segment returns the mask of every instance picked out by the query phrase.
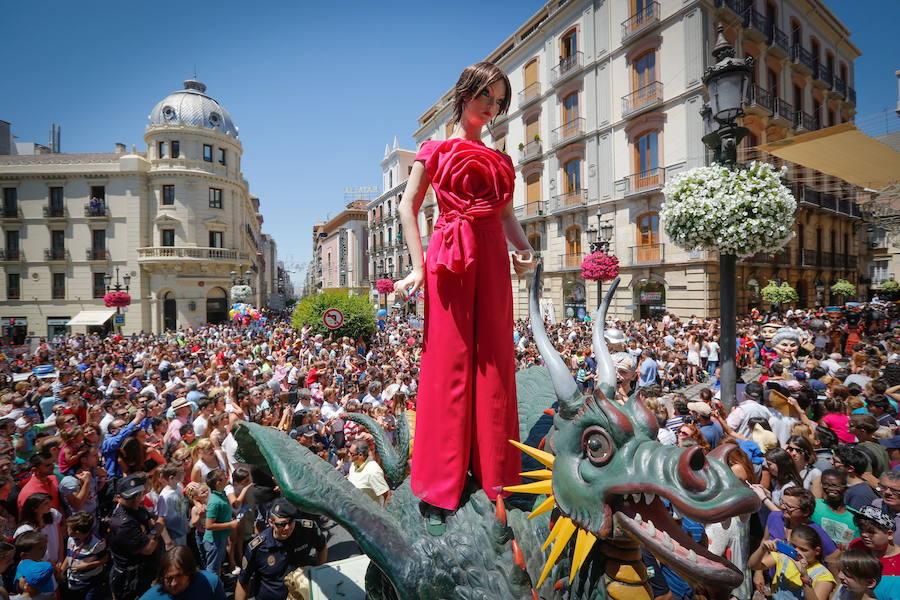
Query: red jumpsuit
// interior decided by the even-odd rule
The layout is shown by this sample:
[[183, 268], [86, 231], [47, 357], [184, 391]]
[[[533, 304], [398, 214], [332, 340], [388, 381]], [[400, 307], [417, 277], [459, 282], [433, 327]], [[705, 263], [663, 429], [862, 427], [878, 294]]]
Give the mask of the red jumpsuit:
[[502, 486], [518, 483], [521, 460], [519, 451], [507, 440], [519, 438], [516, 396], [510, 264], [500, 213], [512, 197], [515, 176], [510, 157], [471, 140], [425, 141], [415, 159], [423, 162], [438, 202], [440, 215], [426, 253], [424, 338], [417, 407], [416, 431], [411, 470], [411, 487], [416, 496], [432, 505], [449, 510], [457, 509], [469, 469], [492, 501]]

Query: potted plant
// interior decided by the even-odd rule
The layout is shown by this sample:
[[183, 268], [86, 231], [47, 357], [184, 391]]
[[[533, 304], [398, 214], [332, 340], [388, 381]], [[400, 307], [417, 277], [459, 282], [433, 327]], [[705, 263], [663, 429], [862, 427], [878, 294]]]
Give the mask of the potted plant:
[[760, 292], [762, 299], [771, 304], [776, 311], [780, 313], [782, 304], [787, 304], [799, 301], [799, 296], [794, 288], [787, 282], [782, 282], [780, 285], [775, 282], [770, 280], [766, 286]]
[[856, 286], [845, 279], [839, 279], [835, 284], [831, 286], [831, 290], [832, 294], [841, 298], [842, 305], [848, 297], [856, 297]]
[[519, 143], [518, 146], [519, 150], [522, 151], [524, 150], [525, 144], [523, 143]]
[[540, 142], [541, 140], [541, 138], [539, 134], [535, 134], [533, 140], [536, 142]]

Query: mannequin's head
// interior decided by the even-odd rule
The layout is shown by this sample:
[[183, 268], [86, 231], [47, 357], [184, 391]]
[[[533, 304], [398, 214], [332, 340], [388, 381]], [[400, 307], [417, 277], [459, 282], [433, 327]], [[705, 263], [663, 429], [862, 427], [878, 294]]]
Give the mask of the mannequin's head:
[[511, 98], [511, 85], [506, 75], [495, 64], [488, 62], [480, 62], [465, 68], [456, 84], [454, 91], [454, 108], [452, 122], [481, 126], [488, 124], [499, 114], [505, 114], [510, 106]]

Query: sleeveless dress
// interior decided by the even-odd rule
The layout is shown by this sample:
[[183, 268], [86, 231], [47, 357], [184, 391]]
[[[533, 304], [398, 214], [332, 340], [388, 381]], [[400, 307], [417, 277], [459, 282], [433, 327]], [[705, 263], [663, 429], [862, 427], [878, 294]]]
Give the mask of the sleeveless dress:
[[440, 214], [426, 252], [425, 271], [425, 320], [417, 408], [416, 433], [411, 466], [411, 487], [415, 495], [431, 505], [450, 510], [457, 508], [470, 471], [492, 501], [502, 487], [520, 482], [521, 453], [507, 440], [519, 440], [516, 396], [510, 263], [500, 213], [512, 199], [515, 176], [511, 158], [480, 143], [463, 139], [424, 142], [415, 159], [424, 163], [426, 174], [437, 199]]

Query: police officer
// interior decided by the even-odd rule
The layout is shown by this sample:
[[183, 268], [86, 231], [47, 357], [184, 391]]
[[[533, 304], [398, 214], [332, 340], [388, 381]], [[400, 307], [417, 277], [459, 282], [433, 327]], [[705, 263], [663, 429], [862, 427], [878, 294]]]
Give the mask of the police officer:
[[134, 474], [119, 480], [116, 489], [116, 505], [110, 518], [108, 542], [112, 558], [112, 568], [110, 572], [110, 587], [115, 600], [135, 600], [149, 588], [156, 573], [162, 548], [161, 535], [162, 524], [156, 523], [155, 517], [140, 505], [145, 492], [145, 476], [141, 474]]
[[240, 575], [235, 591], [235, 600], [246, 600], [252, 596], [257, 600], [284, 600], [288, 593], [284, 580], [287, 574], [299, 567], [325, 563], [327, 559], [326, 537], [314, 516], [301, 513], [295, 506], [285, 499], [278, 499], [272, 505], [267, 522], [269, 526], [248, 543], [245, 553], [246, 564]]

